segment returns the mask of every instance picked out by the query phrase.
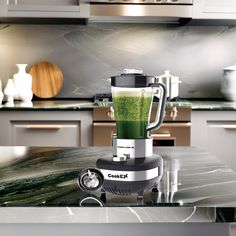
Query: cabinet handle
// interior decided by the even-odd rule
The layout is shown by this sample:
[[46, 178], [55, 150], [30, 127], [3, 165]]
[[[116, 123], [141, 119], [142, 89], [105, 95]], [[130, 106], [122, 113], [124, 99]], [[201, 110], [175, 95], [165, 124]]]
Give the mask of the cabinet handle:
[[223, 125], [223, 128], [226, 129], [236, 129], [236, 125]]
[[41, 125], [36, 124], [34, 125], [27, 125], [26, 128], [29, 129], [60, 129], [63, 127], [60, 125], [45, 125], [47, 124], [43, 125], [45, 124]]
[[220, 128], [227, 129], [236, 130], [236, 123], [235, 125], [231, 124], [233, 125], [222, 125], [218, 124], [220, 125], [216, 124], [211, 124], [209, 125], [208, 126], [208, 127], [215, 128]]
[[93, 126], [100, 127], [115, 127], [116, 125], [114, 122], [108, 123], [109, 122], [105, 123], [95, 123], [94, 121]]

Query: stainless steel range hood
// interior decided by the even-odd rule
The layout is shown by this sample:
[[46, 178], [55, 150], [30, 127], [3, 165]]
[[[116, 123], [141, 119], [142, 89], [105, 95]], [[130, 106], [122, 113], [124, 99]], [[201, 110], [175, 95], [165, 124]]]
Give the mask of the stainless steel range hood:
[[92, 0], [90, 3], [90, 12], [91, 16], [90, 20], [93, 21], [132, 21], [136, 22], [138, 21], [142, 22], [149, 21], [156, 22], [154, 21], [163, 22], [175, 22], [181, 18], [192, 18], [192, 14], [193, 0]]

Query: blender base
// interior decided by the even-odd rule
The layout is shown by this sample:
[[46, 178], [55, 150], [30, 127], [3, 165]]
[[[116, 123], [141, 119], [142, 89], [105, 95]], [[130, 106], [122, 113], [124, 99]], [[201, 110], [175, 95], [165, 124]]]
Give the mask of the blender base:
[[96, 166], [100, 170], [104, 177], [102, 188], [104, 191], [119, 195], [135, 195], [142, 196], [144, 192], [148, 191], [156, 187], [162, 176], [163, 170], [163, 162], [161, 156], [157, 155], [154, 155], [151, 157], [133, 159], [129, 159], [123, 162], [114, 162], [112, 157], [108, 158], [101, 158], [97, 160]]

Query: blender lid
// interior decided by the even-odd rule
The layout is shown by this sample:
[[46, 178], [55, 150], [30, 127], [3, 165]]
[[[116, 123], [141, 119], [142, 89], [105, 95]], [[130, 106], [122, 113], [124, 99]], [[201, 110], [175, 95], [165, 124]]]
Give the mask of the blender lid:
[[142, 70], [125, 69], [123, 74], [122, 74], [118, 76], [112, 76], [111, 79], [111, 86], [118, 87], [133, 88], [137, 88], [148, 87], [152, 84], [156, 82], [156, 78], [153, 76], [149, 76], [142, 74]]

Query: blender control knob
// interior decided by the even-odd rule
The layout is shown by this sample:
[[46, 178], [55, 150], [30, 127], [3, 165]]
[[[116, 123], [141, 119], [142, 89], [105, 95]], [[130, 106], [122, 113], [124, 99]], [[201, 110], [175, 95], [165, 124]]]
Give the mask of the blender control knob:
[[103, 183], [104, 178], [103, 175], [98, 169], [94, 168], [89, 168], [87, 169], [83, 169], [80, 173], [77, 180], [79, 187], [84, 191], [96, 191], [100, 189]]

